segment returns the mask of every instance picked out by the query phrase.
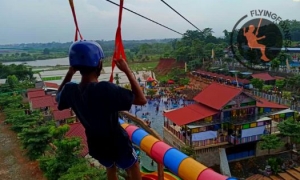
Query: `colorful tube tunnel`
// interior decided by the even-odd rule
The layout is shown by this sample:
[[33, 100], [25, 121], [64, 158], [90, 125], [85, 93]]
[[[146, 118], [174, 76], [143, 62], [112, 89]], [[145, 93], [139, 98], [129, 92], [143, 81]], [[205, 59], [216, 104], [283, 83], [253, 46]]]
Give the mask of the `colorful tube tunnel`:
[[229, 178], [214, 171], [206, 167], [193, 159], [193, 158], [189, 157], [178, 150], [159, 140], [149, 134], [144, 130], [133, 125], [128, 124], [121, 119], [118, 119], [121, 125], [127, 132], [132, 142], [139, 147], [149, 156], [158, 163], [162, 164], [173, 173], [179, 177], [185, 180], [205, 180], [209, 179], [218, 180], [233, 180], [236, 178]]

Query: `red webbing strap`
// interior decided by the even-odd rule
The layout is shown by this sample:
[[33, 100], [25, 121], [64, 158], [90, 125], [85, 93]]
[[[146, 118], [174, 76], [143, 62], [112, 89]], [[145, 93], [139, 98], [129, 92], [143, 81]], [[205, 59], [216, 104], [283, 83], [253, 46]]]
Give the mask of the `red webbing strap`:
[[78, 25], [76, 16], [75, 9], [74, 5], [73, 0], [69, 0], [69, 2], [72, 12], [73, 16], [76, 29], [75, 32], [75, 36], [74, 41], [77, 41], [78, 39], [78, 33], [79, 35], [81, 40], [83, 40], [83, 38], [80, 32]]
[[112, 70], [109, 82], [113, 82], [113, 73], [115, 66], [116, 65], [114, 60], [118, 60], [122, 59], [126, 61], [126, 57], [122, 40], [121, 32], [121, 28], [122, 14], [124, 0], [120, 0], [119, 11], [118, 23], [118, 27], [116, 32], [115, 43], [115, 50], [113, 55], [112, 64]]

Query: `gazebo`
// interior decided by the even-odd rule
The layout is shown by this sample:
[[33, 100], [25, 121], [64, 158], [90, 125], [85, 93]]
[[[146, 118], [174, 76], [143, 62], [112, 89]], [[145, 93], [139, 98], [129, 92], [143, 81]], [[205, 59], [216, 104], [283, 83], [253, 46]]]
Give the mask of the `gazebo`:
[[146, 81], [146, 87], [148, 88], [152, 88], [157, 85], [157, 84], [156, 80], [151, 77], [148, 77]]

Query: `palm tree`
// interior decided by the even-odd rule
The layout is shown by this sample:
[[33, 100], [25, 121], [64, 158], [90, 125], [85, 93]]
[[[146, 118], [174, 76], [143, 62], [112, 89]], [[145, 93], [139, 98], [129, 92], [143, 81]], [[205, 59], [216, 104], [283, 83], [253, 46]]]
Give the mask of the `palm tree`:
[[114, 78], [114, 80], [115, 80], [117, 85], [119, 85], [119, 79], [121, 79], [121, 78], [117, 72]]

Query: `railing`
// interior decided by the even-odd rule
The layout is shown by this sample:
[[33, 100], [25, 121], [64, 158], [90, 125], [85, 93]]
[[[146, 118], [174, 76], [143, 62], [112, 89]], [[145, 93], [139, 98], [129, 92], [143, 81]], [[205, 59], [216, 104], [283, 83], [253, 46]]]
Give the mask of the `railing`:
[[[195, 147], [204, 147], [214, 145], [221, 143], [229, 142], [228, 141], [228, 136], [219, 136], [219, 137], [212, 139], [203, 140], [197, 141], [192, 141], [192, 146]], [[169, 124], [165, 122], [164, 125], [164, 127], [168, 130], [175, 136], [180, 140], [184, 142], [186, 143], [184, 144], [190, 145], [190, 138], [189, 136], [185, 137], [182, 133], [175, 130], [172, 125], [169, 125]]]
[[164, 122], [164, 127], [168, 130], [179, 139], [184, 142], [185, 142], [185, 137], [181, 134], [182, 133], [177, 131], [173, 128], [174, 127], [168, 124], [169, 123]]
[[260, 140], [260, 139], [262, 135], [261, 133], [260, 135], [256, 135], [242, 138], [234, 137], [235, 136], [230, 136], [229, 141], [231, 143], [236, 145], [245, 143], [252, 142]]
[[276, 95], [272, 95], [261, 92], [255, 91], [251, 91], [251, 93], [255, 96], [257, 96], [268, 100], [279, 104], [282, 104], [287, 106], [291, 106], [293, 104], [292, 101], [284, 98], [279, 97]]
[[[204, 147], [208, 146], [215, 145], [222, 143], [228, 142], [228, 136], [222, 136], [218, 137], [214, 139], [210, 139], [197, 141], [193, 141], [192, 143], [193, 147]], [[190, 142], [188, 139], [187, 141], [188, 145]]]

